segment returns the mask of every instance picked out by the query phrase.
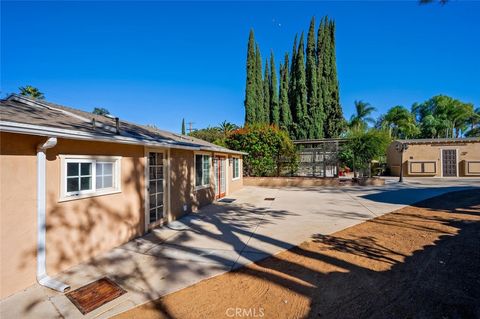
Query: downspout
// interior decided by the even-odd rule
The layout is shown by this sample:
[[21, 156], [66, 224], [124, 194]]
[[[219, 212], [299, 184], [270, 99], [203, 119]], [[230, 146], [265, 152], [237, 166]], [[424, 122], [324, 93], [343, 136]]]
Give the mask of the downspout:
[[46, 150], [53, 147], [57, 144], [57, 137], [50, 137], [46, 142], [37, 146], [37, 274], [36, 272], [37, 281], [42, 285], [60, 292], [64, 292], [71, 287], [48, 276], [46, 272]]

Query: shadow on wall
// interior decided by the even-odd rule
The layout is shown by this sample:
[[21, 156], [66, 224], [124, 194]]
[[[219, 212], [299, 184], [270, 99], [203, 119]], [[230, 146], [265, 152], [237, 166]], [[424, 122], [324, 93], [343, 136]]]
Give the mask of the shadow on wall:
[[[154, 283], [158, 281], [176, 283], [176, 278], [165, 278], [167, 273], [192, 272], [192, 264], [176, 264], [172, 267], [167, 257], [160, 255], [147, 257], [141, 261], [137, 258], [132, 258], [133, 252], [122, 249], [111, 249], [142, 234], [144, 227], [144, 184], [137, 176], [143, 176], [145, 169], [143, 162], [138, 158], [132, 157], [131, 169], [126, 173], [122, 162], [122, 193], [88, 198], [59, 203], [57, 194], [48, 194], [47, 213], [47, 271], [51, 276], [61, 271], [59, 279], [69, 284], [74, 288], [102, 277], [106, 274], [127, 290], [141, 296], [146, 300], [160, 297]], [[183, 213], [183, 203], [187, 203], [190, 211], [214, 198], [213, 189], [204, 189], [202, 196], [196, 196], [191, 186], [193, 182], [188, 157], [193, 154], [187, 150], [185, 157], [177, 160], [175, 169], [171, 171], [171, 183], [172, 187], [171, 202], [178, 204], [176, 218]], [[24, 269], [36, 262], [36, 246], [24, 252], [19, 267]], [[34, 314], [40, 303], [44, 302], [43, 297], [39, 297], [23, 309], [25, 314]], [[124, 200], [127, 190], [133, 196], [126, 206], [121, 206], [116, 200]], [[155, 244], [160, 244], [160, 239], [150, 234], [145, 236]], [[193, 270], [200, 274], [205, 273], [201, 266]], [[168, 311], [159, 306], [158, 310], [168, 316]], [[162, 270], [157, 274], [151, 274], [152, 268]], [[49, 156], [48, 161], [56, 160], [56, 156]], [[74, 267], [81, 262], [85, 264]], [[101, 253], [101, 257], [93, 257]]]

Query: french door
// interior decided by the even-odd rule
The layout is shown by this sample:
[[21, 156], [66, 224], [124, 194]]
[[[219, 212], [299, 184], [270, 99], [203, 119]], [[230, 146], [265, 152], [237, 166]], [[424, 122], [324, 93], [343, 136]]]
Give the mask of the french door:
[[148, 194], [148, 205], [149, 211], [148, 218], [148, 224], [155, 224], [163, 218], [164, 214], [164, 152], [148, 152], [148, 182], [147, 186]]
[[226, 157], [220, 156], [215, 156], [214, 159], [213, 167], [214, 175], [214, 184], [215, 198], [221, 198], [225, 196], [226, 194]]

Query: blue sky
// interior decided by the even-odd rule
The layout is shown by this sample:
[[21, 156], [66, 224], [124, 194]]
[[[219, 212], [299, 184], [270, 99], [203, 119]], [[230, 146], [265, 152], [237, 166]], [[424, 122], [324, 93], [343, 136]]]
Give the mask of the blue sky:
[[264, 58], [273, 50], [279, 63], [286, 51], [290, 51], [295, 33], [307, 30], [311, 16], [321, 19], [326, 14], [337, 21], [337, 58], [342, 104], [346, 118], [352, 114], [354, 100], [361, 99], [370, 103], [382, 112], [395, 105], [409, 106], [416, 101], [422, 101], [436, 94], [443, 93], [480, 106], [480, 40], [480, 2], [466, 1], [453, 1], [443, 6], [436, 3], [422, 6], [415, 2], [372, 1], [338, 2], [245, 2], [241, 3], [223, 2], [90, 2], [1, 2], [1, 95], [18, 91], [18, 87], [29, 84], [39, 88], [50, 101], [90, 111], [95, 107], [104, 107], [122, 118], [144, 124], [154, 124], [164, 129], [179, 131], [182, 118], [194, 122], [195, 129], [217, 124], [224, 120], [243, 125], [244, 114], [245, 62], [248, 31], [253, 27]]

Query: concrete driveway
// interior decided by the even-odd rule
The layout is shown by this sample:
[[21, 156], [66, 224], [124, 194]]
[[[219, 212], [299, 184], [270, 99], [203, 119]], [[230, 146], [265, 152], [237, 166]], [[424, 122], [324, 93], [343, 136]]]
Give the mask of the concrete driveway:
[[330, 234], [421, 200], [452, 191], [480, 187], [480, 179], [433, 179], [409, 180], [404, 184], [397, 184], [394, 179], [389, 179], [385, 187], [346, 187], [334, 188], [322, 187], [273, 189], [269, 188], [246, 187], [221, 201], [203, 208], [197, 213], [185, 217], [176, 226], [185, 230], [174, 230], [167, 227], [156, 229], [151, 233], [101, 255], [89, 262], [76, 266], [57, 277], [71, 285], [75, 289], [104, 276], [109, 276], [129, 292], [83, 317], [77, 309], [63, 294], [35, 285], [0, 302], [0, 317], [5, 318], [85, 318], [107, 318], [164, 295], [181, 289], [205, 279], [259, 260], [289, 248], [309, 239], [314, 234]]

